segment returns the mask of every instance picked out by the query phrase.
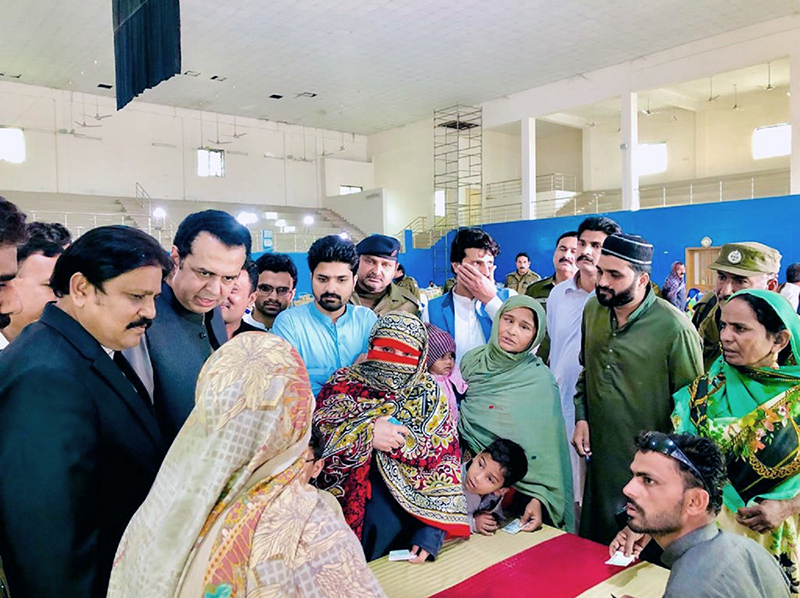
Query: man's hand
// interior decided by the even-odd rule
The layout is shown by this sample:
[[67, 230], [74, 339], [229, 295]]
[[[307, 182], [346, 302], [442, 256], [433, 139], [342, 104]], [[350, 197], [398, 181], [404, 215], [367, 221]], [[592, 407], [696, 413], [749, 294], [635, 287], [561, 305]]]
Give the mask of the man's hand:
[[464, 287], [477, 299], [485, 305], [497, 295], [497, 288], [494, 281], [485, 276], [476, 268], [470, 264], [460, 264], [456, 271], [456, 275]]
[[633, 556], [638, 558], [641, 552], [651, 539], [650, 535], [634, 532], [627, 526], [619, 532], [609, 546], [609, 555], [612, 556], [618, 551], [622, 552], [625, 556]]
[[764, 534], [776, 528], [786, 519], [792, 515], [791, 509], [788, 508], [787, 501], [779, 500], [763, 500], [763, 501], [750, 507], [739, 508], [736, 516], [737, 522], [759, 533]]
[[408, 560], [409, 563], [416, 564], [420, 564], [426, 562], [429, 554], [426, 550], [420, 549], [417, 545], [413, 545], [410, 551], [410, 553], [418, 555], [413, 558]]
[[405, 426], [393, 424], [388, 421], [389, 417], [387, 416], [375, 419], [373, 434], [373, 447], [378, 450], [385, 452], [390, 452], [403, 446], [406, 438], [411, 432]]
[[522, 531], [531, 532], [535, 531], [541, 528], [543, 523], [541, 502], [535, 498], [531, 498], [522, 515], [520, 518], [520, 526]]
[[575, 448], [579, 456], [586, 457], [590, 457], [592, 453], [590, 443], [590, 438], [588, 422], [584, 420], [581, 420], [576, 423], [572, 440], [572, 444]]
[[474, 515], [474, 520], [476, 531], [483, 535], [492, 535], [498, 530], [498, 523], [494, 516], [489, 511], [482, 511]]

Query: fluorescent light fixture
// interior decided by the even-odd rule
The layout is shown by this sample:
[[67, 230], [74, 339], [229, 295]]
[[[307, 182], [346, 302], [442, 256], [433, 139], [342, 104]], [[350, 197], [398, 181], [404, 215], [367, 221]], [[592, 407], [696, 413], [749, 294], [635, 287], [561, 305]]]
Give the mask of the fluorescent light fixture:
[[286, 227], [287, 225], [287, 221], [284, 219], [280, 219], [275, 221], [275, 226], [280, 227]]
[[237, 221], [241, 224], [245, 226], [252, 224], [258, 221], [258, 217], [255, 213], [246, 211], [240, 211], [236, 217]]
[[310, 215], [306, 215], [303, 219], [303, 222], [304, 226], [312, 226], [314, 223], [314, 217]]
[[294, 226], [287, 226], [283, 228], [283, 232], [286, 233], [292, 233], [296, 232], [296, 227]]
[[268, 212], [264, 212], [264, 216], [263, 216], [265, 220], [277, 220], [278, 218], [278, 214], [277, 212], [267, 211]]
[[349, 240], [350, 239], [350, 235], [345, 231], [343, 231], [338, 235], [341, 239], [345, 240]]
[[154, 218], [158, 219], [162, 219], [166, 218], [167, 213], [166, 212], [163, 208], [159, 207], [158, 207], [153, 210], [152, 215]]

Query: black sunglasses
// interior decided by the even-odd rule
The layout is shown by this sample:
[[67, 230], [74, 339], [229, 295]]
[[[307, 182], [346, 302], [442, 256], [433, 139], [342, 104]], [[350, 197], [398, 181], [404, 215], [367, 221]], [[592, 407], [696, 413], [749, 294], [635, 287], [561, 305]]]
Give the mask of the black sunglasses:
[[663, 454], [674, 459], [687, 466], [692, 474], [700, 481], [704, 489], [708, 492], [708, 486], [703, 476], [693, 463], [688, 458], [668, 435], [662, 432], [653, 431], [647, 433], [644, 438], [645, 448], [649, 450]]

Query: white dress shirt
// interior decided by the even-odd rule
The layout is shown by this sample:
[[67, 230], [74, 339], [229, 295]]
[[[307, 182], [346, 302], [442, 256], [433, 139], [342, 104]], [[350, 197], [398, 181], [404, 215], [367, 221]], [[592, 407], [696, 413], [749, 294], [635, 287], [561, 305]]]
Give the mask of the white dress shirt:
[[783, 287], [780, 293], [783, 296], [791, 303], [795, 311], [797, 311], [800, 300], [800, 286], [794, 283], [787, 282]]

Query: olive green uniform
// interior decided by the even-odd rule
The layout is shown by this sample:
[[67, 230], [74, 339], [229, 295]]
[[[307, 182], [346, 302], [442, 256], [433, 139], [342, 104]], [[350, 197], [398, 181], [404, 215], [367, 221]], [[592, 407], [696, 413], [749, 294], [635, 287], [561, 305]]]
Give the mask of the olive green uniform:
[[[546, 309], [549, 295], [555, 285], [555, 275], [540, 280], [532, 284], [526, 289], [525, 294], [535, 299]], [[550, 339], [548, 334], [546, 334], [536, 353], [545, 363], [549, 364]]]
[[520, 275], [515, 271], [507, 275], [504, 283], [505, 287], [516, 291], [517, 293], [522, 294], [526, 293], [527, 288], [541, 279], [540, 275], [530, 270], [526, 274]]
[[[413, 314], [419, 317], [421, 313], [420, 300], [418, 295], [414, 295], [406, 288], [390, 283], [381, 299], [371, 308], [374, 313], [379, 316], [392, 311], [399, 311]], [[361, 300], [356, 289], [351, 296], [350, 303], [357, 305], [364, 305]]]

